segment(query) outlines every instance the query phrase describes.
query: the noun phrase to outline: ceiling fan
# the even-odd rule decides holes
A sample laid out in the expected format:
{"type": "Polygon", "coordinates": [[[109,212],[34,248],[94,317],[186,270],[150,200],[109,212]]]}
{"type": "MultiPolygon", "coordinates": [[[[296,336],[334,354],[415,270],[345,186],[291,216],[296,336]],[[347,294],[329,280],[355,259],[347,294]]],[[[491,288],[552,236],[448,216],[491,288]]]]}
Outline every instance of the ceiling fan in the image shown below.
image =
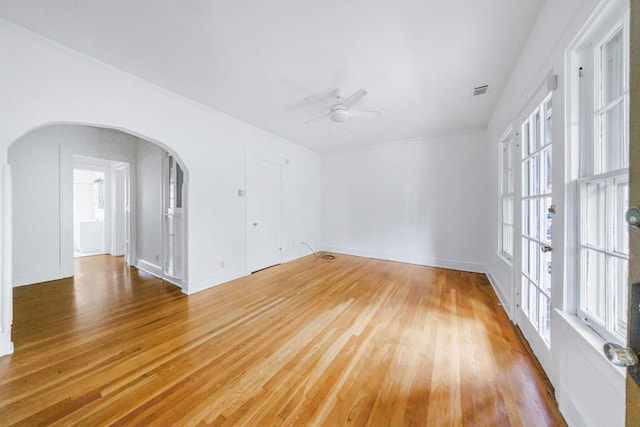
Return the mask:
{"type": "Polygon", "coordinates": [[[349,119],[353,117],[379,117],[382,112],[377,111],[358,109],[351,108],[360,101],[368,93],[365,89],[360,89],[347,98],[344,98],[344,92],[338,89],[331,94],[337,99],[332,105],[312,98],[305,98],[305,100],[321,105],[329,109],[329,112],[304,122],[309,123],[314,122],[323,118],[328,118],[331,122],[348,126],[349,119]]]}

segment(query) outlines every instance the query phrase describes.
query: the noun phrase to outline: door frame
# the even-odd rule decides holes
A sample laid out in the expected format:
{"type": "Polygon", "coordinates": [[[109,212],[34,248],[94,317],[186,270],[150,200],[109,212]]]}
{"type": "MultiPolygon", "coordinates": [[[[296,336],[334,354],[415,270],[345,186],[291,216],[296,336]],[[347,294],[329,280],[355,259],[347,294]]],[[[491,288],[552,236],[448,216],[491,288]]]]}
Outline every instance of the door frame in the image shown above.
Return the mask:
{"type": "Polygon", "coordinates": [[[256,160],[277,165],[280,169],[280,227],[280,264],[284,259],[284,210],[286,193],[285,192],[285,165],[289,164],[289,160],[281,158],[259,150],[248,149],[245,153],[245,172],[244,176],[245,180],[244,184],[245,208],[244,212],[245,250],[245,274],[251,274],[252,272],[249,267],[248,254],[249,243],[248,232],[249,228],[248,221],[248,198],[246,191],[248,182],[247,178],[249,165],[249,160],[256,160]]]}
{"type": "Polygon", "coordinates": [[[183,163],[178,156],[161,146],[163,153],[161,172],[161,231],[162,235],[161,244],[161,253],[160,268],[161,278],[184,289],[187,279],[188,264],[187,253],[188,234],[187,233],[187,222],[188,202],[187,197],[188,191],[188,175],[183,163]],[[181,258],[182,256],[182,274],[179,276],[168,274],[166,271],[167,242],[165,241],[167,234],[166,226],[167,211],[169,179],[169,157],[172,157],[175,164],[179,166],[182,171],[183,176],[182,187],[182,206],[179,211],[181,219],[182,237],[181,258]]]}
{"type": "MultiPolygon", "coordinates": [[[[102,254],[111,254],[113,247],[113,203],[113,181],[112,170],[110,166],[106,164],[102,165],[97,164],[97,160],[103,159],[96,159],[96,164],[86,163],[82,159],[74,158],[72,174],[75,174],[75,170],[82,170],[99,172],[104,174],[104,211],[105,215],[102,236],[102,254]]],[[[72,238],[74,242],[76,241],[75,230],[75,214],[72,206],[72,238]]],[[[72,188],[72,203],[75,203],[75,188],[72,188]]],[[[72,180],[72,185],[76,185],[72,180]]]]}
{"type": "MultiPolygon", "coordinates": [[[[630,157],[629,168],[629,206],[640,206],[640,75],[640,18],[640,0],[630,0],[630,53],[629,62],[630,69],[629,116],[629,153],[630,157]]],[[[626,386],[626,425],[630,427],[640,425],[640,386],[636,384],[627,371],[626,386]]],[[[630,259],[640,257],[640,228],[634,227],[629,227],[630,259]]],[[[629,262],[629,295],[631,295],[631,283],[640,282],[640,263],[629,262]]],[[[629,304],[629,321],[627,345],[631,346],[631,304],[629,304]]]]}
{"type": "Polygon", "coordinates": [[[117,196],[118,190],[115,184],[116,175],[119,171],[123,171],[124,175],[124,227],[123,234],[124,242],[123,255],[128,266],[132,264],[131,251],[131,196],[131,187],[130,166],[128,162],[118,162],[111,167],[112,193],[111,201],[112,205],[112,218],[110,230],[111,232],[111,255],[118,256],[114,251],[114,243],[118,232],[115,219],[117,213],[115,200],[117,196]]]}
{"type": "MultiPolygon", "coordinates": [[[[553,370],[552,355],[550,346],[551,342],[547,344],[535,328],[522,308],[520,299],[521,297],[523,258],[522,249],[522,220],[523,216],[522,207],[523,196],[522,185],[522,125],[536,108],[540,105],[551,92],[552,106],[556,99],[556,95],[547,84],[550,73],[533,93],[516,116],[513,126],[515,135],[514,164],[514,230],[514,257],[512,281],[513,297],[513,322],[518,325],[532,350],[547,374],[551,376],[553,370]]],[[[552,165],[557,163],[555,159],[558,148],[557,134],[555,130],[557,126],[556,114],[552,120],[552,165]]],[[[552,166],[552,179],[554,183],[552,194],[552,202],[557,204],[556,183],[559,177],[554,174],[555,170],[552,166]]],[[[559,269],[552,269],[551,282],[557,286],[560,282],[555,279],[559,269]]],[[[553,232],[551,247],[557,248],[558,234],[553,232]]],[[[551,298],[551,312],[555,308],[554,297],[555,293],[552,289],[551,298]]],[[[552,265],[557,263],[557,255],[552,251],[552,265]]],[[[553,316],[551,316],[551,335],[553,335],[553,316]]],[[[553,219],[554,223],[562,219],[558,216],[553,219]]]]}

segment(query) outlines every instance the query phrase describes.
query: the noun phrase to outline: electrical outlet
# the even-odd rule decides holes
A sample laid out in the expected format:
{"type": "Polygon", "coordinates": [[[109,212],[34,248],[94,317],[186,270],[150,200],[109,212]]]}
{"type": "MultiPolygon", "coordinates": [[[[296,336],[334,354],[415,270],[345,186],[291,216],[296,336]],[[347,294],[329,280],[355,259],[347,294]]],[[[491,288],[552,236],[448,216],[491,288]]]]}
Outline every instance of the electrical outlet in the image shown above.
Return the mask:
{"type": "Polygon", "coordinates": [[[160,257],[159,256],[157,253],[155,256],[155,261],[158,262],[159,262],[160,257]]]}

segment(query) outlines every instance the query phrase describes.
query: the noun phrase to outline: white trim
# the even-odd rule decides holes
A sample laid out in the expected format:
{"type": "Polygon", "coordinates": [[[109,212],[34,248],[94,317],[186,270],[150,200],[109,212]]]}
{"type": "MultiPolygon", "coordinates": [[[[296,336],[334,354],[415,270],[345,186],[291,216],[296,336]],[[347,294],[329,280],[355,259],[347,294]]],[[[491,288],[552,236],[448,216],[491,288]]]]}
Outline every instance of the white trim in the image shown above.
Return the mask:
{"type": "Polygon", "coordinates": [[[0,356],[11,354],[14,352],[14,348],[13,344],[11,340],[11,336],[10,332],[6,332],[8,333],[0,333],[0,356]]]}
{"type": "Polygon", "coordinates": [[[11,333],[13,317],[13,298],[12,275],[12,185],[11,167],[7,164],[0,164],[0,180],[2,184],[0,188],[0,192],[2,196],[0,200],[1,212],[0,210],[1,225],[0,236],[2,236],[2,240],[0,244],[0,265],[2,269],[2,273],[0,284],[2,287],[0,294],[0,355],[9,354],[13,352],[13,344],[11,341],[11,333]]]}
{"type": "Polygon", "coordinates": [[[504,294],[504,293],[496,281],[496,280],[489,267],[487,267],[485,274],[504,309],[511,321],[513,322],[512,304],[508,300],[504,294]]]}
{"type": "Polygon", "coordinates": [[[13,287],[27,286],[40,283],[52,281],[59,280],[69,277],[73,277],[72,275],[63,277],[60,272],[59,267],[51,270],[47,272],[29,272],[28,274],[16,275],[13,276],[13,287]]]}
{"type": "Polygon", "coordinates": [[[135,267],[139,269],[155,276],[162,279],[162,271],[160,266],[156,264],[147,261],[136,257],[135,267]]]}
{"type": "Polygon", "coordinates": [[[186,286],[179,280],[175,278],[168,276],[162,276],[162,274],[159,266],[141,259],[137,259],[135,267],[143,271],[156,277],[161,280],[172,284],[180,288],[184,291],[186,286]]]}
{"type": "Polygon", "coordinates": [[[360,249],[338,247],[324,246],[323,250],[334,253],[372,258],[427,266],[457,270],[462,271],[481,273],[485,273],[487,269],[486,265],[482,263],[471,262],[428,257],[410,256],[396,253],[375,251],[360,249]]]}
{"type": "Polygon", "coordinates": [[[585,426],[589,425],[586,421],[582,416],[580,412],[576,407],[570,395],[564,389],[562,383],[556,390],[556,399],[558,403],[558,407],[562,415],[569,426],[585,426]]]}
{"type": "Polygon", "coordinates": [[[463,130],[433,134],[386,142],[360,147],[348,148],[329,152],[322,155],[326,156],[330,156],[369,150],[373,148],[380,148],[403,144],[425,142],[450,137],[475,133],[486,131],[486,127],[471,127],[473,128],[461,129],[463,130]]]}
{"type": "Polygon", "coordinates": [[[220,274],[206,278],[198,280],[194,282],[190,282],[187,286],[183,287],[183,293],[190,295],[228,282],[237,279],[250,275],[242,269],[234,269],[236,270],[224,271],[220,274]]]}
{"type": "Polygon", "coordinates": [[[518,133],[514,131],[512,124],[509,125],[498,142],[498,187],[499,191],[498,204],[498,215],[499,217],[497,235],[498,239],[497,255],[505,261],[511,267],[514,263],[517,229],[515,221],[516,185],[516,148],[518,145],[518,133]],[[504,149],[508,150],[508,153],[511,158],[512,172],[512,178],[511,182],[512,190],[510,193],[505,191],[504,185],[505,181],[505,160],[504,149]],[[512,242],[512,252],[510,255],[505,252],[503,244],[504,240],[503,231],[504,225],[511,225],[513,231],[512,242]],[[506,224],[504,218],[504,200],[508,197],[512,197],[512,224],[506,224]]]}

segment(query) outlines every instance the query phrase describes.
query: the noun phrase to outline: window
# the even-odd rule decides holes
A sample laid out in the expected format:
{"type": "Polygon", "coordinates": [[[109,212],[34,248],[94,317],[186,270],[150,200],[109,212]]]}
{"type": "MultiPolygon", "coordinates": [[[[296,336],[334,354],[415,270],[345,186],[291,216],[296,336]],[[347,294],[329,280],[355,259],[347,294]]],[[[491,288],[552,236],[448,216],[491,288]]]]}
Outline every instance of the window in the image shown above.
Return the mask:
{"type": "Polygon", "coordinates": [[[182,198],[183,196],[182,191],[184,178],[182,170],[180,166],[175,160],[173,156],[168,156],[169,167],[168,176],[169,174],[168,193],[168,207],[171,209],[182,208],[182,198]]]}
{"type": "Polygon", "coordinates": [[[629,204],[628,195],[628,120],[629,102],[628,24],[626,19],[618,23],[582,52],[580,72],[580,121],[578,189],[579,226],[576,258],[579,272],[578,315],[605,338],[625,342],[627,332],[627,302],[629,243],[625,214],[629,204]]]}
{"type": "Polygon", "coordinates": [[[550,344],[551,314],[551,257],[552,217],[554,210],[552,202],[552,97],[550,93],[535,109],[521,126],[522,165],[521,169],[522,194],[521,273],[520,306],[546,344],[550,344]]]}
{"type": "Polygon", "coordinates": [[[499,145],[500,155],[500,225],[499,234],[500,238],[499,247],[499,252],[502,257],[509,261],[513,260],[514,246],[514,179],[513,156],[513,145],[514,143],[511,129],[508,129],[499,145]]]}

